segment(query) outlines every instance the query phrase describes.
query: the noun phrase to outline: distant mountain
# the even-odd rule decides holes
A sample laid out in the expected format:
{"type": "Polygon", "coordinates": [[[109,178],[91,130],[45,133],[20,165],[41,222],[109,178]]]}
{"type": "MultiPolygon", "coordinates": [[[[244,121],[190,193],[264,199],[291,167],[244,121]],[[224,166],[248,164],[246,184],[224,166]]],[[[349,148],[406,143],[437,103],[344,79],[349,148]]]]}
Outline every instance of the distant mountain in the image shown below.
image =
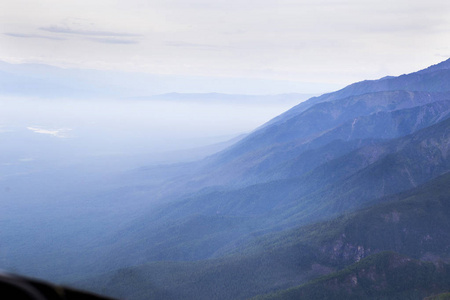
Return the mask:
{"type": "Polygon", "coordinates": [[[5,96],[34,97],[32,98],[64,98],[111,97],[118,92],[118,88],[109,88],[102,80],[101,72],[92,70],[63,69],[47,65],[35,64],[11,64],[0,61],[0,95],[5,96]]]}
{"type": "Polygon", "coordinates": [[[316,95],[310,94],[292,93],[286,94],[264,95],[242,95],[219,93],[167,93],[165,94],[161,94],[144,97],[134,97],[130,99],[139,100],[152,100],[175,101],[181,101],[200,102],[207,101],[211,103],[220,102],[232,103],[236,104],[255,103],[291,103],[295,105],[316,95]]]}
{"type": "MultiPolygon", "coordinates": [[[[212,92],[235,94],[255,94],[274,95],[289,92],[308,90],[323,92],[335,89],[338,85],[333,84],[294,82],[293,81],[237,78],[222,78],[194,76],[171,75],[121,71],[55,67],[50,65],[28,63],[14,64],[0,61],[0,96],[12,96],[42,98],[124,98],[124,100],[139,99],[150,99],[155,95],[167,94],[163,96],[159,96],[155,98],[172,98],[178,94],[200,95],[207,94],[216,98],[212,92]]],[[[291,99],[297,96],[290,94],[283,94],[280,99],[291,99]]],[[[305,100],[308,96],[299,94],[301,100],[305,100]]]]}

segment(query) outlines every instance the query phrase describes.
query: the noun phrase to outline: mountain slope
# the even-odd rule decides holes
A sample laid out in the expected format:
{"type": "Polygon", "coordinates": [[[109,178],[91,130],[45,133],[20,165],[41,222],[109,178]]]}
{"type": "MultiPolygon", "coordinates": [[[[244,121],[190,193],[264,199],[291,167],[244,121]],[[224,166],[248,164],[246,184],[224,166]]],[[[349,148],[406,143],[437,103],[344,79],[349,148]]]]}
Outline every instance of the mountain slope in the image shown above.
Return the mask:
{"type": "MultiPolygon", "coordinates": [[[[340,139],[345,135],[346,140],[358,138],[358,131],[354,136],[351,131],[356,126],[367,134],[360,134],[360,138],[364,137],[377,138],[392,138],[402,136],[401,128],[397,135],[380,134],[369,128],[358,122],[369,116],[412,108],[431,103],[450,100],[450,93],[411,92],[401,91],[390,91],[373,93],[350,97],[343,99],[316,104],[310,108],[282,122],[261,128],[226,150],[212,157],[207,162],[206,169],[209,175],[202,180],[206,182],[222,182],[226,184],[245,185],[251,183],[263,182],[270,180],[270,169],[284,163],[308,150],[312,150],[336,139],[340,139]],[[339,132],[345,124],[351,132],[347,133],[339,132]]],[[[389,122],[376,131],[380,132],[389,132],[389,122]]],[[[393,114],[385,116],[395,118],[393,114]]],[[[410,129],[406,134],[415,131],[410,129]]],[[[440,110],[435,108],[435,114],[440,110]]],[[[414,122],[421,122],[417,118],[414,122]]],[[[444,113],[445,109],[439,113],[444,113]]]]}
{"type": "Polygon", "coordinates": [[[450,240],[450,220],[448,216],[450,212],[450,173],[446,173],[416,188],[394,195],[377,200],[378,204],[369,207],[352,213],[342,215],[338,218],[289,230],[279,234],[275,233],[256,240],[242,247],[230,251],[248,252],[260,248],[267,250],[277,247],[290,247],[298,243],[318,247],[334,265],[344,265],[355,262],[368,255],[382,251],[391,250],[410,256],[416,259],[432,260],[441,259],[449,260],[450,240]]]}
{"type": "MultiPolygon", "coordinates": [[[[450,175],[449,149],[450,145],[449,93],[445,82],[445,64],[427,70],[395,78],[389,77],[376,81],[358,83],[343,90],[308,101],[301,110],[297,108],[260,128],[230,148],[197,164],[191,164],[192,171],[173,179],[176,189],[185,186],[187,191],[148,211],[106,238],[105,261],[121,269],[83,284],[92,289],[104,288],[114,295],[132,295],[137,299],[155,292],[163,298],[208,299],[239,299],[303,284],[316,276],[339,270],[370,255],[388,250],[417,259],[432,261],[447,260],[450,241],[449,203],[448,198],[450,175]],[[122,286],[118,282],[128,282],[133,288],[122,286]]],[[[422,269],[423,264],[414,262],[407,267],[422,269]]]]}
{"type": "Polygon", "coordinates": [[[406,90],[411,91],[445,92],[450,90],[449,81],[450,74],[449,69],[450,59],[447,60],[420,71],[395,77],[389,76],[376,80],[367,80],[355,83],[335,92],[325,94],[318,97],[314,97],[300,104],[270,121],[266,126],[271,125],[278,122],[282,122],[300,113],[315,104],[345,98],[351,96],[384,91],[406,90]]]}
{"type": "MultiPolygon", "coordinates": [[[[263,156],[267,150],[265,148],[290,141],[312,137],[323,131],[331,128],[346,120],[382,110],[389,111],[419,105],[415,102],[426,101],[426,93],[419,92],[450,92],[450,78],[449,59],[424,71],[417,72],[397,77],[389,77],[376,80],[359,82],[348,86],[341,90],[313,98],[298,105],[267,123],[236,145],[220,155],[220,161],[229,161],[231,158],[238,161],[251,160],[252,156],[263,156]],[[246,154],[246,157],[239,159],[235,158],[246,154]],[[257,148],[263,153],[254,153],[257,148]],[[421,97],[404,91],[414,92],[421,97]]],[[[237,167],[239,162],[233,166],[237,167]]]]}
{"type": "Polygon", "coordinates": [[[450,111],[450,101],[439,101],[411,108],[391,111],[381,111],[365,116],[361,116],[349,121],[345,122],[331,130],[325,132],[316,138],[287,151],[283,151],[280,146],[277,150],[277,156],[285,155],[284,162],[271,169],[265,170],[263,174],[269,177],[270,172],[273,177],[278,178],[299,176],[313,169],[323,163],[350,152],[355,149],[363,146],[365,142],[371,140],[396,138],[407,135],[419,130],[437,123],[448,118],[450,111]],[[340,147],[344,147],[346,150],[340,151],[340,147]],[[335,143],[335,146],[329,146],[330,143],[335,143]],[[348,143],[353,140],[356,143],[348,143]]]}
{"type": "Polygon", "coordinates": [[[306,175],[305,179],[316,185],[318,190],[291,203],[289,207],[281,207],[285,221],[300,219],[323,218],[338,213],[342,213],[366,205],[370,200],[407,190],[449,171],[450,163],[448,154],[449,146],[450,121],[447,120],[417,132],[411,135],[388,142],[363,147],[355,151],[321,166],[314,171],[306,175]]]}
{"type": "MultiPolygon", "coordinates": [[[[165,205],[138,219],[111,238],[113,250],[110,256],[112,262],[122,261],[122,265],[143,263],[147,261],[162,260],[194,260],[215,257],[231,245],[242,239],[252,239],[255,235],[318,221],[363,207],[375,199],[412,188],[444,173],[450,171],[450,163],[448,154],[450,143],[450,118],[407,136],[388,141],[380,140],[355,140],[351,147],[363,146],[341,156],[335,143],[325,145],[323,150],[337,157],[300,176],[253,185],[238,189],[207,189],[165,205]]],[[[429,120],[429,124],[439,120],[448,113],[443,109],[444,114],[430,114],[431,118],[424,118],[424,112],[439,108],[447,107],[448,103],[437,103],[416,109],[395,112],[399,119],[405,121],[403,128],[417,128],[417,116],[421,116],[420,120],[429,120]],[[414,117],[409,121],[403,117],[412,115],[414,117]]]]}
{"type": "MultiPolygon", "coordinates": [[[[450,213],[450,174],[445,174],[424,185],[400,194],[383,199],[383,203],[366,209],[331,220],[264,236],[235,248],[229,249],[229,254],[218,259],[193,262],[157,262],[124,269],[78,283],[80,287],[118,297],[126,295],[130,299],[147,299],[148,295],[159,294],[161,299],[243,299],[257,295],[302,284],[315,277],[341,269],[368,256],[388,250],[397,252],[414,258],[435,262],[442,260],[449,260],[450,230],[450,221],[448,217],[450,213]]],[[[413,261],[408,258],[400,268],[417,268],[421,273],[423,265],[428,269],[430,265],[413,261]]],[[[393,256],[382,254],[381,259],[397,259],[398,255],[393,256]]],[[[378,270],[376,274],[387,273],[386,268],[378,270]]],[[[433,290],[427,289],[424,295],[430,295],[433,290]]]]}
{"type": "Polygon", "coordinates": [[[257,297],[253,299],[281,299],[285,300],[292,299],[397,299],[415,299],[420,300],[427,296],[450,289],[450,265],[444,264],[436,266],[432,264],[410,259],[410,258],[390,252],[386,252],[371,256],[341,271],[325,277],[308,284],[271,295],[263,297],[257,297]]]}

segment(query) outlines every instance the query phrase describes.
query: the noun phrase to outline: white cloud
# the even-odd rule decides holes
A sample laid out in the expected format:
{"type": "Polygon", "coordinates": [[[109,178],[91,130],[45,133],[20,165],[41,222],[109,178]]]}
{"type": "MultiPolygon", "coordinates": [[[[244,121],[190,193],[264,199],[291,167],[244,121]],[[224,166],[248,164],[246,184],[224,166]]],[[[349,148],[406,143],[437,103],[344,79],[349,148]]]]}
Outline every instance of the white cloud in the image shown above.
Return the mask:
{"type": "Polygon", "coordinates": [[[31,162],[35,160],[34,158],[30,158],[26,157],[28,158],[22,158],[17,161],[24,163],[31,162]]]}
{"type": "Polygon", "coordinates": [[[36,133],[52,135],[52,136],[60,138],[67,138],[68,136],[68,132],[72,130],[73,129],[68,128],[54,129],[51,130],[33,126],[34,127],[27,127],[27,129],[32,131],[36,133]]]}
{"type": "Polygon", "coordinates": [[[65,40],[65,38],[48,36],[41,35],[35,34],[31,34],[13,33],[4,33],[5,35],[13,37],[22,38],[35,38],[53,40],[65,40]]]}
{"type": "Polygon", "coordinates": [[[58,33],[75,34],[77,35],[96,36],[121,37],[133,37],[140,36],[139,34],[135,34],[120,32],[102,31],[94,30],[72,29],[72,28],[53,25],[53,26],[44,27],[40,27],[39,29],[45,31],[53,33],[58,33]]]}
{"type": "Polygon", "coordinates": [[[126,44],[124,45],[131,44],[135,44],[139,43],[138,41],[130,39],[126,39],[108,38],[90,38],[89,40],[100,43],[111,44],[126,44]]]}

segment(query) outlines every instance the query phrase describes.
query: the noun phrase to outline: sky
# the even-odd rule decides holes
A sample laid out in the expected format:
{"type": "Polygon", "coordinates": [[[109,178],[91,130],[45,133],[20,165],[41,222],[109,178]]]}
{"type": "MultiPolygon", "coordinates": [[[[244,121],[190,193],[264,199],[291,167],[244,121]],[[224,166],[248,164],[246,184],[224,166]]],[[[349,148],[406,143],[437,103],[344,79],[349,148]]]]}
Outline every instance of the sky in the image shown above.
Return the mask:
{"type": "Polygon", "coordinates": [[[108,70],[182,76],[189,76],[304,83],[304,90],[289,90],[285,92],[298,92],[313,93],[331,86],[342,86],[364,79],[374,79],[389,75],[399,75],[415,71],[450,58],[450,1],[438,0],[192,0],[1,0],[0,5],[0,60],[11,63],[39,63],[68,68],[108,70]],[[320,89],[310,88],[307,83],[320,89]]]}

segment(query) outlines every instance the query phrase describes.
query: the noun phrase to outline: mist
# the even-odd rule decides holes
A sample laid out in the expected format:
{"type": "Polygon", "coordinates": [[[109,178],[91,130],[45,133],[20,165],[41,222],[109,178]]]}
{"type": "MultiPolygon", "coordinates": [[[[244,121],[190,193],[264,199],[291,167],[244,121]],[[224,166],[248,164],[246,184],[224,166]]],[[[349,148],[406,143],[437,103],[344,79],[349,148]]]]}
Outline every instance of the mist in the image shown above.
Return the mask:
{"type": "Polygon", "coordinates": [[[94,264],[104,253],[95,249],[97,243],[109,244],[109,234],[141,215],[143,211],[149,211],[162,200],[160,181],[167,179],[158,171],[141,173],[140,170],[154,166],[199,160],[225,148],[247,133],[299,102],[295,100],[240,101],[239,98],[210,101],[189,97],[185,99],[153,100],[81,99],[53,99],[8,97],[0,98],[0,195],[4,212],[0,216],[1,231],[0,238],[4,243],[1,263],[8,271],[60,282],[69,277],[74,278],[88,269],[93,273],[118,266],[94,264]]]}
{"type": "MultiPolygon", "coordinates": [[[[291,107],[293,103],[278,103],[274,102],[264,103],[236,103],[199,101],[193,100],[187,101],[177,100],[173,101],[153,100],[87,100],[59,99],[51,100],[16,98],[5,98],[0,100],[0,136],[2,148],[1,164],[23,164],[42,159],[60,163],[79,161],[91,157],[147,155],[148,163],[154,162],[151,157],[152,153],[160,160],[167,162],[163,154],[176,151],[202,147],[227,141],[237,136],[251,131],[270,119],[291,107]]],[[[176,161],[183,161],[182,156],[176,161]]]]}

